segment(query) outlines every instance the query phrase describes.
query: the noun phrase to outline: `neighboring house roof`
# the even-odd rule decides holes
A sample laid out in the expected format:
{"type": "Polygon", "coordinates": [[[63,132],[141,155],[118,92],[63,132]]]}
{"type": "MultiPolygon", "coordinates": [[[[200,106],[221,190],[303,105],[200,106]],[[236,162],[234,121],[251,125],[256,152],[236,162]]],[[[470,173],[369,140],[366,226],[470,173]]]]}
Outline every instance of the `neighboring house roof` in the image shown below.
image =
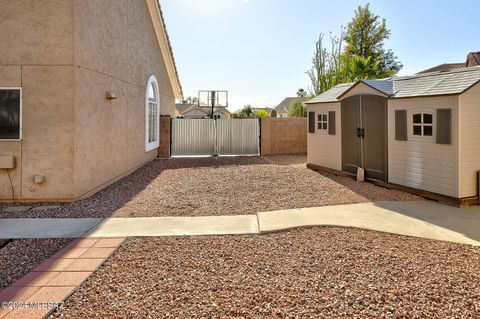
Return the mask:
{"type": "MultiPolygon", "coordinates": [[[[214,113],[217,112],[221,112],[229,114],[231,114],[231,113],[227,108],[223,107],[217,107],[214,109],[214,113]]],[[[202,106],[199,108],[208,113],[212,112],[211,111],[211,107],[208,107],[202,106]]]]}
{"type": "Polygon", "coordinates": [[[480,51],[478,52],[470,52],[467,56],[466,62],[462,63],[444,63],[433,67],[422,71],[417,73],[417,74],[421,74],[435,72],[446,72],[466,67],[479,66],[480,64],[480,51]]]}
{"type": "Polygon", "coordinates": [[[161,7],[159,0],[147,0],[148,7],[152,20],[157,38],[163,58],[165,62],[167,73],[171,83],[176,100],[183,100],[183,93],[177,69],[169,36],[167,31],[166,26],[161,7]]]}
{"type": "Polygon", "coordinates": [[[177,103],[176,105],[175,103],[176,110],[180,113],[182,113],[187,109],[193,105],[194,104],[186,103],[177,103]]]}
{"type": "Polygon", "coordinates": [[[480,82],[480,66],[475,67],[469,67],[447,72],[435,73],[417,74],[413,76],[395,77],[379,80],[369,80],[359,81],[355,83],[340,84],[305,103],[310,104],[316,103],[337,102],[341,96],[342,96],[359,83],[363,83],[385,94],[390,98],[399,98],[416,97],[460,94],[464,92],[474,85],[480,82]]]}
{"type": "Polygon", "coordinates": [[[306,97],[287,97],[277,106],[274,108],[277,112],[278,113],[287,113],[291,110],[290,109],[294,102],[299,101],[300,101],[303,103],[304,103],[309,99],[306,97]]]}
{"type": "MultiPolygon", "coordinates": [[[[185,115],[194,110],[201,110],[199,111],[206,113],[204,114],[208,114],[211,112],[211,108],[202,106],[199,107],[197,103],[192,104],[190,103],[177,103],[175,106],[180,115],[185,115]]],[[[229,110],[225,108],[215,108],[215,112],[213,113],[221,112],[229,114],[231,114],[229,110]]]]}
{"type": "Polygon", "coordinates": [[[417,73],[417,74],[421,74],[433,72],[444,72],[453,70],[463,68],[465,67],[465,63],[444,63],[422,71],[417,73]]]}
{"type": "Polygon", "coordinates": [[[480,51],[476,52],[471,52],[467,55],[467,59],[465,63],[465,66],[468,67],[472,66],[476,66],[480,65],[480,51]]]}

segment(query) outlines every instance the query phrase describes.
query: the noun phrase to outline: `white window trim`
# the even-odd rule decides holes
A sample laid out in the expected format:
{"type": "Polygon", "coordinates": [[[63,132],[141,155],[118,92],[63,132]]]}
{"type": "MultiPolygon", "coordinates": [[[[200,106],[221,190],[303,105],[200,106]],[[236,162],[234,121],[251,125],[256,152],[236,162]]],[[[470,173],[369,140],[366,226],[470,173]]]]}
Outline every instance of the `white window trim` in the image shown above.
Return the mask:
{"type": "Polygon", "coordinates": [[[19,138],[17,139],[0,139],[0,142],[12,142],[21,141],[23,137],[23,94],[22,87],[0,87],[0,90],[19,90],[20,92],[20,114],[19,138]]]}
{"type": "Polygon", "coordinates": [[[158,82],[155,76],[151,75],[148,80],[145,92],[145,151],[148,152],[155,149],[159,147],[160,143],[160,98],[159,91],[158,82]],[[157,111],[157,125],[156,140],[152,142],[149,142],[149,112],[148,114],[149,106],[148,91],[152,82],[156,91],[155,93],[157,97],[157,103],[156,107],[157,111]]]}
{"type": "Polygon", "coordinates": [[[316,115],[316,121],[317,127],[316,127],[318,131],[319,132],[323,134],[328,134],[329,128],[329,121],[328,112],[323,112],[317,112],[316,115]],[[320,123],[325,123],[327,124],[327,128],[325,129],[322,128],[318,128],[318,124],[320,123]],[[326,121],[320,121],[318,120],[318,116],[320,116],[321,114],[322,118],[324,114],[326,117],[326,121]]]}
{"type": "Polygon", "coordinates": [[[411,137],[415,139],[430,140],[434,140],[435,138],[435,124],[436,118],[435,111],[433,110],[413,110],[411,111],[410,120],[410,131],[411,137]],[[423,121],[423,114],[428,114],[432,115],[432,123],[430,124],[424,124],[423,121]],[[431,126],[432,128],[432,135],[425,135],[423,134],[424,130],[423,129],[424,126],[431,126]],[[415,114],[422,114],[422,123],[414,123],[413,118],[415,114]],[[422,135],[415,135],[414,132],[414,126],[421,126],[422,128],[422,135]]]}

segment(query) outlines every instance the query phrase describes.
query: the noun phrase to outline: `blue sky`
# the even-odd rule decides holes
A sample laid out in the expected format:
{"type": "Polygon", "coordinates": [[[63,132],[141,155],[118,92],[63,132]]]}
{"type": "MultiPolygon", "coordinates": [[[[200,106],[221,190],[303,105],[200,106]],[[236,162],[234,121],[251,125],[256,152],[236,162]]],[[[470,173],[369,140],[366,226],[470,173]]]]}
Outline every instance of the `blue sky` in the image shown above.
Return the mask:
{"type": "MultiPolygon", "coordinates": [[[[310,66],[316,40],[319,34],[332,32],[338,34],[341,26],[345,26],[350,20],[356,7],[367,2],[350,0],[338,1],[304,0],[161,0],[162,6],[185,96],[198,94],[199,89],[225,89],[229,91],[230,110],[235,110],[248,103],[257,107],[274,106],[287,96],[294,96],[298,88],[308,88],[309,80],[305,72],[310,66]]],[[[478,2],[463,0],[452,1],[392,0],[369,1],[372,11],[387,19],[387,25],[392,33],[385,47],[392,49],[404,65],[400,75],[412,74],[428,67],[447,62],[464,62],[468,52],[480,49],[477,30],[478,12],[478,2]]]]}

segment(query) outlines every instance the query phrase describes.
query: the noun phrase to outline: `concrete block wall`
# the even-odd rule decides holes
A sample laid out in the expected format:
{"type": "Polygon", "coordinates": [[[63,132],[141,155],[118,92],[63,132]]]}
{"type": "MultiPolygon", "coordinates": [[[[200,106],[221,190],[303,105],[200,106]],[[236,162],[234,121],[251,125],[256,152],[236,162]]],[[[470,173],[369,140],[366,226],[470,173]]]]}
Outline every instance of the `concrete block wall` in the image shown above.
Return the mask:
{"type": "Polygon", "coordinates": [[[171,124],[171,116],[167,115],[163,116],[163,114],[160,118],[160,141],[159,152],[158,156],[161,158],[168,158],[172,155],[170,154],[171,124]]]}
{"type": "Polygon", "coordinates": [[[261,119],[261,155],[298,154],[306,154],[307,150],[307,118],[274,118],[266,117],[261,119]]]}

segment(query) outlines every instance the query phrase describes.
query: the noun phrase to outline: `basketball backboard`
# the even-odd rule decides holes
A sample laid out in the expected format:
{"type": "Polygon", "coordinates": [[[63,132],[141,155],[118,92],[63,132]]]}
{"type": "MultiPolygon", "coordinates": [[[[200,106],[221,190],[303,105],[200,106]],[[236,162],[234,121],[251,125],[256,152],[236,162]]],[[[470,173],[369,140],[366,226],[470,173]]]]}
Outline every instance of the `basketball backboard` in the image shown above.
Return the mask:
{"type": "Polygon", "coordinates": [[[200,107],[205,107],[224,108],[228,107],[228,91],[222,90],[200,90],[199,93],[198,99],[198,103],[200,107]]]}

